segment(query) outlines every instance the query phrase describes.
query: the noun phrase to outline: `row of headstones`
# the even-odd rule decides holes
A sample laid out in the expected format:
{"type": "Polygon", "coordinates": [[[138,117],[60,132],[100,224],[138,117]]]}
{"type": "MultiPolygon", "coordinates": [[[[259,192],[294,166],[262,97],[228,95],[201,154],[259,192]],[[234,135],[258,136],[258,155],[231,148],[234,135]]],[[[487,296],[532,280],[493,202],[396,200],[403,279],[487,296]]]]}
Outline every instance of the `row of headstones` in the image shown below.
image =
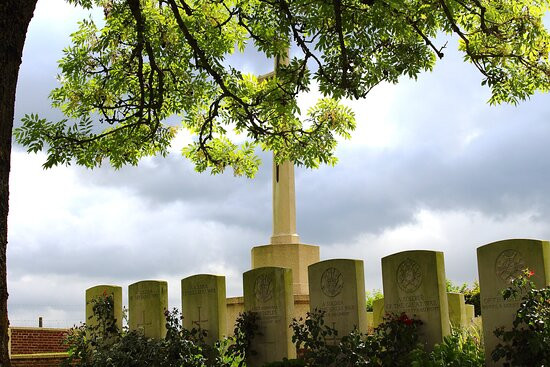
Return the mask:
{"type": "MultiPolygon", "coordinates": [[[[424,322],[419,335],[429,349],[450,333],[449,304],[463,305],[463,298],[453,302],[446,292],[446,282],[443,253],[434,251],[405,251],[382,258],[383,291],[385,312],[399,314],[403,312],[424,322]]],[[[515,312],[520,304],[518,300],[503,301],[500,291],[508,286],[510,280],[526,268],[535,272],[531,280],[541,287],[549,284],[550,266],[550,245],[547,241],[527,240],[506,240],[478,247],[478,265],[485,346],[487,351],[492,350],[497,343],[493,331],[498,327],[511,325],[515,312]]],[[[248,362],[249,367],[259,366],[266,362],[295,357],[295,349],[291,341],[291,331],[288,326],[294,313],[291,269],[267,267],[248,271],[243,274],[244,310],[258,313],[259,332],[253,342],[252,348],[257,352],[248,362]]],[[[367,331],[367,316],[365,310],[365,291],[363,261],[359,260],[336,259],[323,261],[309,266],[310,309],[319,309],[325,311],[325,322],[336,329],[341,337],[356,328],[362,331],[367,331]]],[[[225,277],[209,275],[195,275],[182,280],[182,304],[183,326],[188,329],[200,327],[207,330],[211,341],[226,335],[226,310],[225,277]]],[[[143,329],[146,336],[159,338],[165,335],[164,313],[167,308],[167,283],[162,281],[143,281],[129,285],[129,326],[130,330],[143,329]]],[[[120,287],[106,289],[104,285],[87,290],[87,300],[106,291],[115,295],[115,317],[120,314],[122,293],[120,287]]],[[[491,364],[489,351],[487,364],[491,364]]]]}

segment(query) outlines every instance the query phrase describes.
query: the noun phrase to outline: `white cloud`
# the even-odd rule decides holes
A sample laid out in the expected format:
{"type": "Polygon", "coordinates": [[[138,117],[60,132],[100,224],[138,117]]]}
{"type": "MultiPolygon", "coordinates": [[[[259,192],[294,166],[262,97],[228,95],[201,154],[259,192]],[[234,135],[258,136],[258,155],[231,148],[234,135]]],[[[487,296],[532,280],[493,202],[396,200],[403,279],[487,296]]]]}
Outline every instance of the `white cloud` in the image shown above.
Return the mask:
{"type": "Polygon", "coordinates": [[[538,213],[529,211],[498,217],[492,217],[476,211],[441,211],[424,208],[417,211],[413,222],[387,229],[380,234],[366,233],[359,234],[355,239],[349,242],[335,244],[322,249],[322,258],[340,258],[344,253],[346,258],[356,258],[365,260],[365,271],[367,280],[366,288],[382,289],[381,268],[381,258],[398,252],[410,250],[432,250],[444,252],[447,278],[456,282],[471,282],[478,279],[476,249],[480,246],[500,240],[514,238],[525,238],[546,239],[550,237],[550,230],[545,222],[539,220],[538,213]]]}

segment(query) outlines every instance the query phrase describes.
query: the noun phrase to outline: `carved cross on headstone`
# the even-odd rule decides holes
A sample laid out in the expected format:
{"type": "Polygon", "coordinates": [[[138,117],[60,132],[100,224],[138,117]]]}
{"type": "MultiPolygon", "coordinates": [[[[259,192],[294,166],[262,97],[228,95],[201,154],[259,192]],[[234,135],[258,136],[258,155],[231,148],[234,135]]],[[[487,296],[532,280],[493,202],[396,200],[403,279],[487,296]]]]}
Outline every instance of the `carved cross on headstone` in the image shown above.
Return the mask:
{"type": "MultiPolygon", "coordinates": [[[[294,166],[292,162],[286,161],[277,165],[274,158],[273,160],[273,233],[271,237],[271,244],[297,244],[301,242],[296,231],[296,214],[295,195],[294,166]]],[[[258,78],[260,82],[276,75],[277,70],[280,65],[289,65],[289,49],[287,49],[285,58],[279,56],[275,58],[275,70],[258,78]]]]}
{"type": "Polygon", "coordinates": [[[141,314],[141,320],[137,322],[137,327],[145,329],[145,327],[150,326],[152,325],[152,321],[146,321],[146,312],[144,309],[141,314]]]}
{"type": "Polygon", "coordinates": [[[197,326],[198,329],[203,329],[202,327],[202,323],[208,322],[208,319],[204,320],[201,319],[201,306],[197,306],[198,308],[198,320],[194,320],[193,319],[192,324],[197,326]]]}

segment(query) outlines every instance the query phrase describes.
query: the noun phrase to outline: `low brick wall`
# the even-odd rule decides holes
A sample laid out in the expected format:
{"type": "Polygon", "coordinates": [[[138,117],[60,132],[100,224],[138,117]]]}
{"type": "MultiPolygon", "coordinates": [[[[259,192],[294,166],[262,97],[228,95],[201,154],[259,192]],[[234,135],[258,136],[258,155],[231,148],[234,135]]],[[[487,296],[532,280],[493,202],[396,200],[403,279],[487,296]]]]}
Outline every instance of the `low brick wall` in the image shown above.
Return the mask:
{"type": "Polygon", "coordinates": [[[15,355],[11,355],[11,363],[12,367],[59,367],[61,363],[65,357],[65,353],[55,353],[49,354],[43,353],[41,354],[15,355]]]}
{"type": "Polygon", "coordinates": [[[69,329],[47,328],[15,327],[11,327],[9,331],[10,335],[10,357],[13,367],[58,367],[61,361],[65,358],[67,348],[62,343],[69,329]]]}

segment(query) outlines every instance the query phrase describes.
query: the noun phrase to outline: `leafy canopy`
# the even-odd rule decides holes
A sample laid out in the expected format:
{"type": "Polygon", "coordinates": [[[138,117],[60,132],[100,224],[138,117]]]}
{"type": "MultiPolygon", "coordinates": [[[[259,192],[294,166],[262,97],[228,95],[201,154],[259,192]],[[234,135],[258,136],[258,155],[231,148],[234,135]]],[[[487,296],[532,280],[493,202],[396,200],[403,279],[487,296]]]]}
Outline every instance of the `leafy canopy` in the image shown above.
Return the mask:
{"type": "Polygon", "coordinates": [[[437,58],[443,58],[445,45],[436,45],[435,36],[442,33],[458,35],[465,60],[473,64],[483,75],[482,83],[491,89],[490,103],[518,103],[537,91],[547,92],[550,86],[549,35],[541,20],[550,7],[547,0],[111,0],[67,0],[84,8],[104,7],[105,23],[101,28],[92,19],[82,20],[60,62],[59,87],[51,92],[52,105],[63,111],[67,119],[57,122],[46,121],[33,114],[25,116],[22,127],[15,131],[16,140],[34,152],[47,148],[48,156],[45,167],[72,162],[92,168],[108,159],[114,167],[137,163],[142,156],[164,154],[179,129],[166,122],[169,117],[178,115],[195,140],[182,151],[202,171],[210,168],[214,174],[232,166],[235,174],[253,176],[259,164],[255,149],[273,150],[278,161],[289,159],[300,165],[315,167],[322,163],[335,164],[336,136],[348,137],[355,126],[353,111],[339,103],[340,98],[363,98],[380,82],[397,83],[401,76],[416,78],[421,71],[431,70],[437,58]],[[267,58],[277,58],[281,61],[274,75],[264,78],[245,73],[229,63],[227,56],[234,52],[242,52],[245,47],[253,47],[267,58]],[[308,90],[312,81],[316,82],[324,96],[301,121],[296,96],[308,90]],[[236,144],[231,138],[235,134],[245,135],[244,143],[236,144]],[[287,58],[287,49],[291,47],[300,55],[287,58]]]}

